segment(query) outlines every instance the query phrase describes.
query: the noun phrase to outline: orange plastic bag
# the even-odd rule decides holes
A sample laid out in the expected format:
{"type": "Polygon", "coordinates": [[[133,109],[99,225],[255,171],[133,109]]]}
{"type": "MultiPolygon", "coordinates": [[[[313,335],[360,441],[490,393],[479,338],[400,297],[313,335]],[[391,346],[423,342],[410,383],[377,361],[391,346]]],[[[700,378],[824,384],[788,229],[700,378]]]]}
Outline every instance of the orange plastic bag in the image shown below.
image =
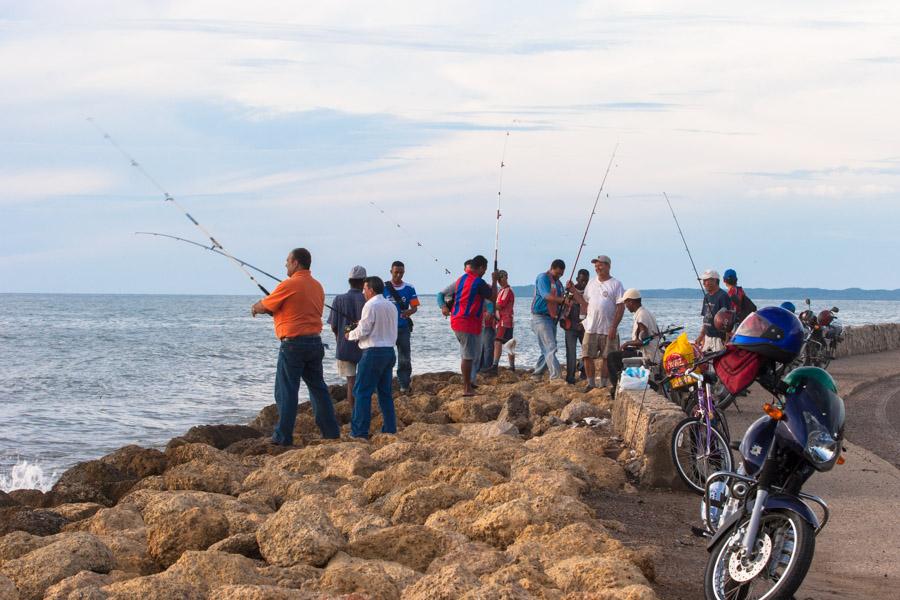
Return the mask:
{"type": "MultiPolygon", "coordinates": [[[[686,374],[695,360],[695,354],[693,346],[688,339],[686,333],[681,333],[676,340],[669,345],[664,352],[663,361],[663,366],[668,376],[686,374]]],[[[690,386],[694,381],[691,377],[679,376],[671,380],[669,385],[674,389],[690,386]]]]}

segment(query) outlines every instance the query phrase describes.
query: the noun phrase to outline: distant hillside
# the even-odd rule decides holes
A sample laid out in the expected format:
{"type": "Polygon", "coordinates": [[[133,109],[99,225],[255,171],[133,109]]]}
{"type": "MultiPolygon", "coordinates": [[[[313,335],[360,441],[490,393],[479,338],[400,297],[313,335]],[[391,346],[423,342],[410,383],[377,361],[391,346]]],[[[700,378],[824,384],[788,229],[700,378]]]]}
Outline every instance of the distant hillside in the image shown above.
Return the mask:
{"type": "MultiPolygon", "coordinates": [[[[808,297],[818,300],[900,300],[900,289],[890,290],[866,290],[858,288],[851,288],[840,290],[834,290],[818,288],[745,288],[745,292],[753,299],[768,299],[797,301],[808,297]]],[[[643,296],[649,298],[699,298],[701,293],[699,288],[650,289],[640,290],[643,296]]],[[[523,286],[512,286],[517,297],[527,297],[534,294],[534,285],[523,286]]]]}

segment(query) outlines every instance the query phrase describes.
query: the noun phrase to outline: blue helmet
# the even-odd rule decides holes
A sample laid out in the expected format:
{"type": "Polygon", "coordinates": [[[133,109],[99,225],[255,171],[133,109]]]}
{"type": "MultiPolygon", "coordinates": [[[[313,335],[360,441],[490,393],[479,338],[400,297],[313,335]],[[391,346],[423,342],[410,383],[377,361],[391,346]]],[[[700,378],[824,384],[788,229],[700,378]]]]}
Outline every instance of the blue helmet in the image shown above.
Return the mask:
{"type": "Polygon", "coordinates": [[[784,301],[780,306],[785,309],[791,312],[792,313],[796,313],[796,308],[795,306],[792,302],[788,301],[784,301]]]}
{"type": "Polygon", "coordinates": [[[756,353],[783,363],[789,362],[795,358],[801,350],[804,338],[803,328],[798,318],[794,314],[782,307],[765,307],[754,312],[744,319],[732,338],[731,343],[746,350],[756,353]]]}
{"type": "Polygon", "coordinates": [[[729,268],[724,272],[723,276],[723,280],[732,283],[737,283],[737,275],[734,269],[729,268]]]}

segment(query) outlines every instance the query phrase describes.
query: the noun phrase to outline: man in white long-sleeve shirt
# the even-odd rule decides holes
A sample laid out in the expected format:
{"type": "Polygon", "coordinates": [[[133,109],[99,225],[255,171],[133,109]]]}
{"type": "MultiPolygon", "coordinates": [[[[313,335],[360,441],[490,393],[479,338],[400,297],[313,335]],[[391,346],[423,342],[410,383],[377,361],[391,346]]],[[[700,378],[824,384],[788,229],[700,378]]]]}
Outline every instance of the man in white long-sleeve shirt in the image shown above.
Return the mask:
{"type": "Polygon", "coordinates": [[[363,355],[359,363],[353,392],[356,399],[351,417],[351,437],[368,438],[371,419],[371,395],[377,390],[379,406],[383,417],[382,433],[396,433],[396,419],[392,395],[392,371],[397,359],[394,348],[397,339],[398,323],[397,309],[391,301],[384,297],[384,282],[378,277],[366,277],[363,290],[366,300],[357,327],[345,335],[350,340],[357,341],[363,355]]]}

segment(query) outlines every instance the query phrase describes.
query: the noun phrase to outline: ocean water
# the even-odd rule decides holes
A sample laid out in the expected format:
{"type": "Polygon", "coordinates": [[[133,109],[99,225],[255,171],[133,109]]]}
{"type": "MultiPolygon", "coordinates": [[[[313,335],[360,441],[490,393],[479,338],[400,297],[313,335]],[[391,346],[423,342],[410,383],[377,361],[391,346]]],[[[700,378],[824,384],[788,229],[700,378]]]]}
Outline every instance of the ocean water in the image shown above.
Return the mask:
{"type": "MultiPolygon", "coordinates": [[[[158,447],[195,425],[211,423],[246,423],[262,408],[273,402],[273,385],[278,346],[269,317],[250,318],[249,309],[255,296],[212,296],[0,294],[0,489],[34,488],[48,489],[63,471],[79,461],[96,458],[128,443],[158,447]]],[[[416,315],[412,346],[414,373],[459,369],[458,344],[430,295],[416,315]]],[[[698,299],[647,299],[644,304],[655,314],[660,325],[683,324],[692,337],[699,331],[698,299]]],[[[845,325],[900,321],[900,302],[837,301],[845,325]]],[[[516,299],[517,365],[532,366],[538,353],[529,318],[530,298],[516,299]]],[[[322,333],[326,344],[325,376],[328,383],[339,383],[333,360],[334,340],[330,330],[322,333]]],[[[627,315],[620,328],[620,337],[629,335],[631,322],[627,315]]],[[[559,333],[560,357],[564,362],[563,335],[559,333]]],[[[824,308],[826,302],[813,302],[813,307],[824,308]]]]}

